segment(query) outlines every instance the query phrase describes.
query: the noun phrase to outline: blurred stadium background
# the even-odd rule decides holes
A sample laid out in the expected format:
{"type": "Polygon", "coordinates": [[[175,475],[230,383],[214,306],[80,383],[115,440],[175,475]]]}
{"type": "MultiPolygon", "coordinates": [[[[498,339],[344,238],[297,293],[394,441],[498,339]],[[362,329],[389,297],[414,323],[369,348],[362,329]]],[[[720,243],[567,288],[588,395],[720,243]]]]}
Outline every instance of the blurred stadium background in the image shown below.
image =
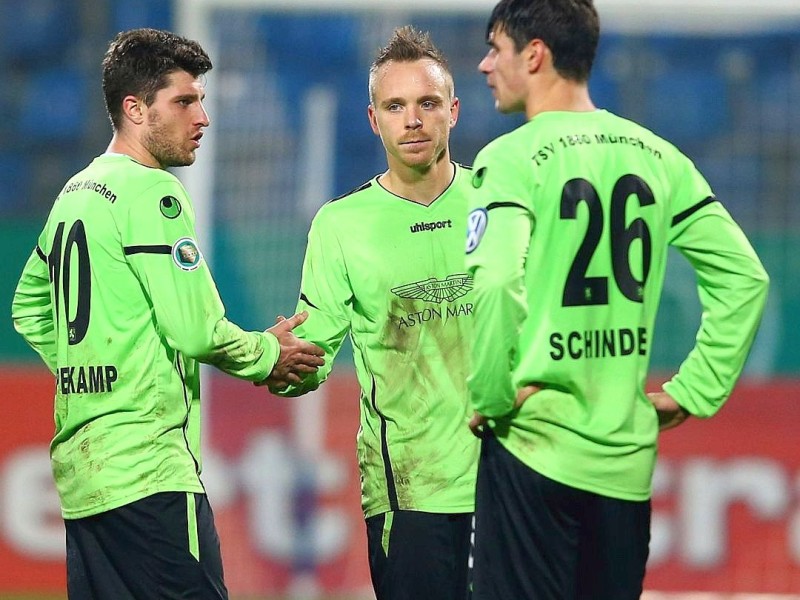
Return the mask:
{"type": "MultiPolygon", "coordinates": [[[[174,29],[204,42],[215,64],[207,85],[212,124],[194,168],[177,170],[198,205],[200,237],[231,318],[247,328],[262,328],[294,308],[308,221],[322,201],[350,190],[384,168],[384,155],[366,120],[368,64],[395,27],[409,22],[430,31],[451,59],[463,112],[451,141],[454,159],[468,164],[483,144],[521,121],[497,115],[476,65],[485,52],[484,25],[494,0],[361,1],[349,0],[0,0],[0,217],[0,234],[8,254],[0,263],[0,296],[7,312],[15,283],[53,200],[66,178],[106,148],[110,134],[100,94],[99,63],[108,41],[119,30],[142,26],[174,29]]],[[[800,316],[800,2],[796,0],[597,0],[605,31],[590,88],[598,105],[639,121],[676,143],[699,165],[726,206],[750,236],[773,280],[768,309],[743,381],[719,416],[707,422],[692,422],[664,436],[654,490],[653,541],[647,587],[650,600],[800,597],[800,316]]],[[[233,598],[370,598],[354,453],[358,394],[349,353],[344,353],[324,390],[296,401],[275,399],[249,385],[207,374],[206,479],[221,531],[228,583],[233,598]]],[[[0,387],[5,415],[0,442],[0,598],[64,598],[63,531],[49,471],[47,447],[52,428],[51,379],[11,327],[8,311],[0,323],[0,387]]],[[[699,315],[691,269],[677,255],[670,268],[654,342],[653,385],[669,375],[691,346],[699,315]]]]}

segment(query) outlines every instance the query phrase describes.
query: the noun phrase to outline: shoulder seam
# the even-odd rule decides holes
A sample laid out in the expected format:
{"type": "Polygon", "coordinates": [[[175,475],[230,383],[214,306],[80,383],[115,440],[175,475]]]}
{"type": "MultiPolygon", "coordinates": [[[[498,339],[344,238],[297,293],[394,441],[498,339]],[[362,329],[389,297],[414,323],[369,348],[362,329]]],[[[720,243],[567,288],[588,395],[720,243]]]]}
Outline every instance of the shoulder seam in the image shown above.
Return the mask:
{"type": "Polygon", "coordinates": [[[372,180],[370,180],[361,185],[356,188],[349,191],[326,202],[326,204],[332,203],[364,190],[372,186],[372,180]]]}

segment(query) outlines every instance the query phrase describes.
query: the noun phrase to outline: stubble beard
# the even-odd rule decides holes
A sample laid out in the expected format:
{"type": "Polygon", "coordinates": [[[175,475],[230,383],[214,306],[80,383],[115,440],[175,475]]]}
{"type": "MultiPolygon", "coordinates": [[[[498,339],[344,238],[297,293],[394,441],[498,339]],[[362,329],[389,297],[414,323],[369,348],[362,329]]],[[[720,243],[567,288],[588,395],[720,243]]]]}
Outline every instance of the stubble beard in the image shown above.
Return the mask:
{"type": "Polygon", "coordinates": [[[144,144],[148,151],[163,168],[188,166],[194,163],[196,158],[194,151],[183,151],[177,145],[170,142],[169,133],[166,126],[161,123],[158,118],[158,114],[154,114],[150,121],[150,127],[143,141],[144,144]]]}
{"type": "Polygon", "coordinates": [[[430,170],[443,160],[447,149],[447,145],[432,150],[430,154],[426,153],[415,156],[413,160],[405,160],[406,166],[420,172],[426,172],[430,170]]]}

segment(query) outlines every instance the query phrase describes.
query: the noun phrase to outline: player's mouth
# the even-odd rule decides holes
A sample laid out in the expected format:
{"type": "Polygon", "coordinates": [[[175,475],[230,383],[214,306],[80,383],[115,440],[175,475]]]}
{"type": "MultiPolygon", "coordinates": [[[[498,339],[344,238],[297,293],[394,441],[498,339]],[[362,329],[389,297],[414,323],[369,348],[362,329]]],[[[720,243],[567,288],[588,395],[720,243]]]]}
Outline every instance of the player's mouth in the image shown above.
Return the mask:
{"type": "Polygon", "coordinates": [[[195,148],[199,148],[201,144],[200,145],[200,141],[203,136],[203,132],[199,132],[199,133],[192,137],[191,140],[195,148]]]}
{"type": "Polygon", "coordinates": [[[400,142],[401,147],[402,146],[415,148],[420,147],[430,142],[430,139],[413,139],[411,140],[407,140],[400,142]]]}

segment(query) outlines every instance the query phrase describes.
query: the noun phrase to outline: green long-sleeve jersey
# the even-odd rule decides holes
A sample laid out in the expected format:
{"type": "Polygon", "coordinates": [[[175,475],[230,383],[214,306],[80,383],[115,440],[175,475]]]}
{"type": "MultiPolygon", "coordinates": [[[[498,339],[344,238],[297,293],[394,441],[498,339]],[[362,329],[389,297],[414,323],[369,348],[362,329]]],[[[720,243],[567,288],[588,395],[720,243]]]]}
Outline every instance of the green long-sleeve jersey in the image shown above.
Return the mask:
{"type": "Polygon", "coordinates": [[[690,160],[673,146],[639,125],[602,110],[590,112],[545,112],[486,146],[475,159],[468,232],[467,263],[475,285],[475,340],[469,384],[472,402],[479,413],[494,418],[493,431],[501,443],[524,463],[548,477],[574,487],[621,499],[649,499],[658,433],[657,416],[644,391],[654,335],[653,327],[663,284],[669,245],[678,249],[694,266],[703,313],[695,346],[665,389],[689,413],[703,418],[716,412],[731,392],[751,346],[765,304],[768,278],[752,247],[690,160]],[[543,387],[518,410],[513,409],[516,389],[531,382],[543,387]]]}
{"type": "Polygon", "coordinates": [[[467,426],[469,412],[466,382],[472,315],[472,279],[465,273],[463,238],[466,225],[466,188],[469,184],[469,171],[458,164],[451,185],[428,207],[391,194],[374,178],[356,190],[324,205],[314,218],[309,233],[297,310],[308,310],[308,320],[294,330],[298,336],[325,349],[325,364],[301,386],[290,387],[284,395],[297,395],[314,388],[327,378],[334,359],[348,333],[353,343],[356,372],[361,389],[357,453],[361,473],[363,509],[366,517],[392,510],[415,510],[440,513],[472,512],[478,445],[467,426]]]}
{"type": "Polygon", "coordinates": [[[201,492],[199,359],[243,379],[261,381],[271,372],[280,351],[275,336],[259,332],[245,332],[225,319],[223,305],[196,241],[193,206],[180,182],[167,171],[146,167],[123,155],[104,153],[66,183],[55,202],[36,246],[25,266],[13,300],[12,312],[15,328],[41,356],[55,376],[55,433],[51,445],[52,467],[65,518],[79,518],[109,510],[160,491],[201,492]]]}

